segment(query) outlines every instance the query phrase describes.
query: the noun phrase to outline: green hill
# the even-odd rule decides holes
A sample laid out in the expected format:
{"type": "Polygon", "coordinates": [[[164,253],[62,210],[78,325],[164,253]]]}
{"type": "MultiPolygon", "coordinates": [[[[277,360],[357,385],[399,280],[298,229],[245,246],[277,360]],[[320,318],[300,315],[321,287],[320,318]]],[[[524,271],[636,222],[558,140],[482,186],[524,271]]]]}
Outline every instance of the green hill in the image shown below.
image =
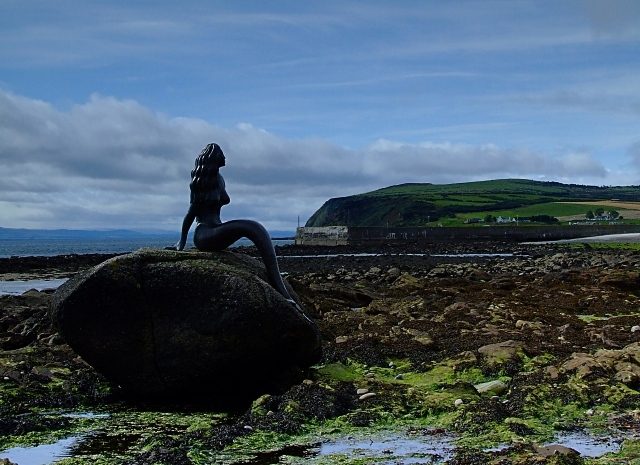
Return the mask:
{"type": "Polygon", "coordinates": [[[330,199],[310,217],[305,226],[349,225],[354,226],[423,226],[427,224],[462,225],[467,218],[478,217],[483,218],[488,214],[516,216],[542,215],[559,216],[580,215],[591,209],[598,208],[598,204],[590,205],[582,202],[597,201],[627,202],[640,201],[640,186],[604,187],[534,181],[521,179],[505,179],[486,181],[438,185],[409,183],[384,188],[370,192],[352,196],[330,199]],[[555,202],[581,202],[580,204],[559,204],[555,202]]]}

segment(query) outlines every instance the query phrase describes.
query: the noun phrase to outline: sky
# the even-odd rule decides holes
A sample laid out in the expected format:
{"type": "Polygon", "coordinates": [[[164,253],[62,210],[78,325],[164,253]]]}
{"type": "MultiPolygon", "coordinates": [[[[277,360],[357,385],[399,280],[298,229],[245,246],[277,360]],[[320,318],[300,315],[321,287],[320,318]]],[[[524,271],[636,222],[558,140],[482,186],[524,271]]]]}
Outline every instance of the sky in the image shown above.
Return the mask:
{"type": "Polygon", "coordinates": [[[195,157],[208,142],[217,142],[226,154],[227,166],[221,169],[232,202],[222,210],[223,220],[246,218],[260,221],[270,230],[292,230],[331,197],[341,197],[407,182],[443,183],[502,178],[519,178],[598,185],[640,185],[640,0],[428,1],[277,0],[193,1],[0,0],[0,227],[98,229],[177,230],[189,203],[189,175],[195,157]]]}

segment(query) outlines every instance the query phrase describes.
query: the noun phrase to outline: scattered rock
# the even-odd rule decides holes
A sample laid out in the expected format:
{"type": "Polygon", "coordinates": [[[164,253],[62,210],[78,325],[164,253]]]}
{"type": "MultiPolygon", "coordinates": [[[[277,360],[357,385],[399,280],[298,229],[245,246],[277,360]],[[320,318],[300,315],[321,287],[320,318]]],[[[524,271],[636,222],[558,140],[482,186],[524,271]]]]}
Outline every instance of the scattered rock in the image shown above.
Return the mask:
{"type": "Polygon", "coordinates": [[[359,396],[358,400],[361,401],[363,401],[376,396],[376,393],[372,392],[368,392],[359,396]]]}
{"type": "Polygon", "coordinates": [[[464,401],[461,399],[459,398],[454,401],[454,405],[455,407],[459,407],[463,405],[464,405],[464,401]]]}

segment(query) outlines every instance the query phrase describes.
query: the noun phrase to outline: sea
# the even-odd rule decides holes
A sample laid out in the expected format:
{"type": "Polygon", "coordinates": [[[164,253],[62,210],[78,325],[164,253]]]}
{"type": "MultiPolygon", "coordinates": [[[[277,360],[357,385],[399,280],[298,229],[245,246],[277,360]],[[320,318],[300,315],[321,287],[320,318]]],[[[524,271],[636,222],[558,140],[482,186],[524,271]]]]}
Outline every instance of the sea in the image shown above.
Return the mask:
{"type": "MultiPolygon", "coordinates": [[[[142,248],[163,248],[174,245],[179,237],[175,236],[149,235],[151,236],[138,236],[130,238],[87,238],[27,239],[0,239],[0,258],[31,256],[47,256],[77,254],[122,253],[130,252],[142,248]]],[[[248,246],[253,245],[248,239],[241,239],[230,247],[248,246]]],[[[292,244],[294,240],[273,240],[274,245],[292,244]]]]}
{"type": "MultiPolygon", "coordinates": [[[[32,256],[48,256],[78,254],[126,253],[142,248],[157,248],[161,249],[174,244],[178,237],[157,235],[139,236],[128,238],[62,238],[0,239],[0,258],[32,256]]],[[[67,280],[64,279],[4,280],[0,279],[0,295],[19,295],[31,289],[40,290],[55,289],[67,280]]],[[[230,247],[239,247],[253,245],[248,239],[241,239],[230,247]]],[[[274,245],[280,245],[293,244],[294,240],[282,239],[273,239],[274,245]]]]}

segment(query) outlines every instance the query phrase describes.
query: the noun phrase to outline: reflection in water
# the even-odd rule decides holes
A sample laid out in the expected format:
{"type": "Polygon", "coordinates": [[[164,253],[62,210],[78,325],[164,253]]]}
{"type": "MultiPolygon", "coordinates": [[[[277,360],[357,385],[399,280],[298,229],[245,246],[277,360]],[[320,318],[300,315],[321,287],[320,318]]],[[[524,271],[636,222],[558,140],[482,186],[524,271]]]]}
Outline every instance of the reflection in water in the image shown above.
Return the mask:
{"type": "Polygon", "coordinates": [[[593,436],[581,431],[574,431],[561,434],[553,442],[546,444],[559,444],[574,449],[583,456],[592,458],[599,457],[607,453],[616,452],[620,451],[622,439],[618,438],[613,438],[609,436],[605,437],[601,436],[593,436]]]}
{"type": "Polygon", "coordinates": [[[0,457],[9,459],[12,462],[21,465],[48,465],[56,460],[71,456],[70,452],[75,445],[81,440],[83,436],[72,436],[63,439],[52,444],[47,444],[31,447],[16,447],[0,451],[0,457]]]}
{"type": "Polygon", "coordinates": [[[362,458],[387,456],[390,462],[395,464],[424,463],[434,464],[443,462],[452,458],[455,446],[453,437],[442,434],[419,437],[411,437],[391,432],[387,435],[367,438],[349,438],[330,441],[322,444],[317,452],[319,456],[339,455],[362,458]]]}

